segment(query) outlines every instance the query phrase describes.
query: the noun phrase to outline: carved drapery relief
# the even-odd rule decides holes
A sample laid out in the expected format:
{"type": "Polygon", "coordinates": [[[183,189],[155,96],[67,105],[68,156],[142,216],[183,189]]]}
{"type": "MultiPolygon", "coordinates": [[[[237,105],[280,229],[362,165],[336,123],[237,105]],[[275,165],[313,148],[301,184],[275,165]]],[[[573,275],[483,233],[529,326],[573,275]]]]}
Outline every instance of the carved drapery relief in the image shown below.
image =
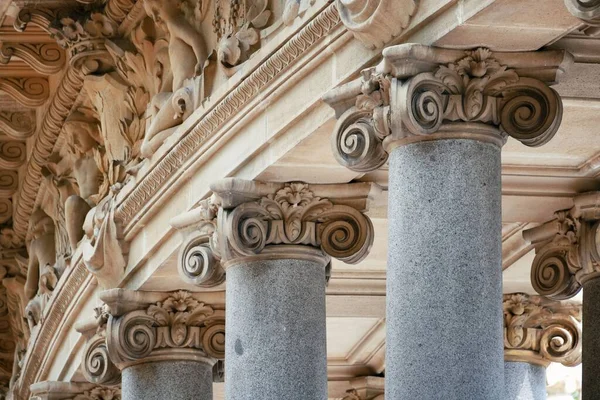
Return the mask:
{"type": "Polygon", "coordinates": [[[111,360],[120,370],[139,361],[158,361],[166,358],[206,362],[212,365],[219,359],[224,359],[225,325],[224,304],[206,304],[198,295],[183,291],[168,293],[136,292],[114,289],[101,293],[100,298],[107,303],[109,314],[106,331],[106,343],[111,360]]]}
{"type": "Polygon", "coordinates": [[[184,241],[179,259],[180,274],[186,281],[201,286],[219,283],[222,276],[221,269],[242,260],[262,255],[269,257],[279,253],[281,258],[311,258],[327,264],[330,256],[350,264],[360,262],[368,253],[374,240],[372,222],[363,213],[368,207],[367,202],[379,189],[369,184],[337,185],[309,185],[301,183],[273,184],[233,179],[225,179],[210,186],[216,197],[203,203],[200,208],[173,220],[171,224],[184,231],[184,241]]]}
{"type": "Polygon", "coordinates": [[[600,193],[593,192],[580,195],[574,198],[574,205],[572,209],[555,212],[555,219],[537,227],[524,231],[523,236],[525,240],[535,245],[536,252],[531,271],[531,282],[537,293],[556,300],[568,299],[576,295],[581,289],[584,282],[588,279],[594,278],[600,275],[600,249],[598,245],[599,241],[600,213],[597,207],[600,193]]]}
{"type": "Polygon", "coordinates": [[[528,146],[539,146],[550,140],[556,132],[562,118],[562,103],[557,93],[547,86],[554,82],[571,59],[565,52],[521,53],[493,53],[485,48],[466,52],[434,48],[420,45],[406,44],[384,49],[384,59],[379,66],[363,71],[362,79],[347,84],[328,93],[323,99],[336,110],[338,121],[332,137],[333,153],[340,164],[359,172],[371,171],[385,164],[389,152],[396,146],[430,138],[437,134],[449,136],[466,134],[470,129],[480,139],[502,144],[508,135],[528,146]],[[457,123],[472,124],[461,129],[457,123]]]}
{"type": "Polygon", "coordinates": [[[412,0],[336,0],[336,5],[343,23],[350,32],[367,47],[372,48],[381,47],[392,40],[393,37],[397,36],[408,26],[412,16],[414,15],[417,9],[418,1],[412,0]]]}
{"type": "Polygon", "coordinates": [[[64,65],[66,60],[65,54],[57,44],[47,43],[11,43],[3,42],[0,46],[0,63],[8,64],[13,56],[17,57],[23,60],[32,68],[39,73],[44,75],[48,75],[56,73],[60,71],[64,65]]]}
{"type": "Polygon", "coordinates": [[[503,309],[504,313],[504,338],[505,360],[531,363],[546,366],[551,362],[556,362],[568,366],[574,366],[581,363],[582,349],[581,306],[574,304],[563,304],[545,299],[539,296],[531,296],[521,293],[504,295],[503,309]]]}

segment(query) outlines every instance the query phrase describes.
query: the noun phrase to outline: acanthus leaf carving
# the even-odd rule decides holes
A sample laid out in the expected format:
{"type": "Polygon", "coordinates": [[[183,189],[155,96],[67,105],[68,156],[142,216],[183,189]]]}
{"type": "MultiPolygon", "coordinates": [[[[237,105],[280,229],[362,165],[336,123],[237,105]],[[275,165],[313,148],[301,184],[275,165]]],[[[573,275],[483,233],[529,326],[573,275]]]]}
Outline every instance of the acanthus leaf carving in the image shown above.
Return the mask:
{"type": "MultiPolygon", "coordinates": [[[[223,308],[207,304],[186,291],[161,294],[160,300],[153,302],[134,300],[137,304],[133,307],[125,305],[125,312],[119,312],[119,307],[112,298],[117,291],[104,292],[101,296],[108,304],[110,314],[107,326],[107,345],[111,360],[121,369],[132,363],[146,359],[158,359],[174,350],[182,357],[203,358],[212,365],[219,359],[224,359],[224,346],[225,324],[223,308]]],[[[135,296],[121,291],[123,300],[129,296],[135,296]]]]}
{"type": "Polygon", "coordinates": [[[11,43],[3,42],[0,46],[0,63],[8,64],[13,56],[20,58],[36,71],[45,75],[50,75],[59,72],[65,64],[66,57],[64,53],[58,45],[50,43],[11,43]]]}
{"type": "Polygon", "coordinates": [[[458,123],[478,124],[473,133],[480,138],[502,147],[507,135],[528,146],[540,146],[548,142],[558,130],[562,117],[562,103],[557,93],[548,87],[572,59],[564,53],[540,53],[534,61],[541,70],[527,70],[534,66],[524,65],[525,55],[510,60],[515,66],[502,63],[503,54],[483,48],[464,52],[407,44],[388,48],[384,52],[384,59],[379,66],[364,71],[361,80],[333,90],[323,99],[335,109],[338,120],[332,139],[333,154],[341,164],[355,171],[364,172],[376,169],[385,163],[389,151],[401,144],[417,141],[434,134],[452,135],[458,123]],[[553,73],[548,75],[541,69],[548,69],[553,73]]]}
{"type": "Polygon", "coordinates": [[[582,343],[581,332],[581,306],[574,304],[564,304],[550,301],[538,296],[531,296],[521,293],[504,295],[504,333],[505,360],[514,361],[521,361],[544,365],[554,362],[562,363],[567,366],[573,366],[581,363],[581,349],[582,343]]]}

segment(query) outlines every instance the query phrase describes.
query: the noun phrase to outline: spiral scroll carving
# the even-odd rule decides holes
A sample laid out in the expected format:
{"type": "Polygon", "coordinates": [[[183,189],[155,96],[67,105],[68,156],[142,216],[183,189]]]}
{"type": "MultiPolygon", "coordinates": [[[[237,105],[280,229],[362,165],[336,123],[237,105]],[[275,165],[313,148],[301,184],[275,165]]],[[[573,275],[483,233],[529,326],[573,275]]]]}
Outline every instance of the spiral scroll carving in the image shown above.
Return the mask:
{"type": "Polygon", "coordinates": [[[380,167],[387,161],[388,155],[385,151],[382,144],[382,139],[377,133],[371,121],[369,111],[360,111],[355,108],[352,108],[342,115],[338,121],[333,135],[331,136],[333,153],[338,162],[342,165],[354,171],[361,172],[366,172],[371,171],[380,167]]]}
{"type": "Polygon", "coordinates": [[[576,262],[576,254],[568,247],[558,246],[544,249],[537,254],[534,260],[531,271],[531,280],[533,288],[541,295],[557,300],[561,300],[570,298],[577,294],[581,289],[581,285],[572,272],[573,266],[576,262]]]}
{"type": "Polygon", "coordinates": [[[321,238],[321,246],[324,252],[332,257],[353,265],[363,260],[368,254],[373,243],[374,238],[372,222],[361,213],[349,207],[339,206],[336,209],[329,212],[325,212],[321,219],[327,221],[322,224],[321,238]]]}
{"type": "Polygon", "coordinates": [[[551,324],[544,328],[540,341],[540,352],[545,358],[553,362],[557,362],[569,366],[574,366],[581,363],[581,330],[576,322],[565,318],[560,324],[551,324]]]}
{"type": "Polygon", "coordinates": [[[83,373],[88,382],[105,385],[118,385],[121,381],[121,375],[119,370],[110,359],[106,343],[106,338],[103,336],[96,336],[89,341],[84,351],[83,373]]]}
{"type": "Polygon", "coordinates": [[[11,169],[15,169],[22,165],[25,161],[26,153],[26,147],[24,142],[16,141],[0,141],[0,168],[11,169]]]}
{"type": "Polygon", "coordinates": [[[180,276],[186,281],[200,287],[213,287],[223,282],[225,277],[224,272],[213,252],[210,244],[209,237],[206,236],[192,237],[182,248],[180,255],[179,270],[180,276]]]}
{"type": "Polygon", "coordinates": [[[441,126],[445,116],[445,103],[442,91],[443,85],[434,77],[430,74],[426,73],[418,75],[404,83],[397,83],[397,87],[396,96],[392,97],[392,107],[397,105],[403,125],[414,135],[427,135],[438,131],[441,126]]]}
{"type": "Polygon", "coordinates": [[[137,311],[120,318],[110,318],[108,324],[107,331],[111,333],[107,335],[107,343],[111,358],[115,363],[119,363],[138,360],[149,356],[156,345],[156,332],[153,328],[153,319],[147,316],[145,312],[141,311],[137,311]]]}
{"type": "Polygon", "coordinates": [[[593,24],[597,24],[600,19],[600,0],[565,0],[565,4],[568,10],[576,17],[593,24]]]}
{"type": "Polygon", "coordinates": [[[208,355],[214,358],[219,359],[225,359],[225,327],[224,322],[217,322],[207,327],[203,334],[202,344],[205,351],[208,355]]]}
{"type": "Polygon", "coordinates": [[[524,144],[531,147],[541,146],[551,140],[557,131],[562,119],[563,106],[559,95],[553,90],[535,79],[521,78],[518,84],[507,89],[504,93],[504,99],[501,106],[500,115],[501,129],[510,136],[524,144]]]}
{"type": "Polygon", "coordinates": [[[49,97],[49,86],[47,78],[30,77],[32,78],[0,78],[0,91],[2,91],[14,98],[19,103],[26,107],[35,107],[43,105],[49,97]]]}

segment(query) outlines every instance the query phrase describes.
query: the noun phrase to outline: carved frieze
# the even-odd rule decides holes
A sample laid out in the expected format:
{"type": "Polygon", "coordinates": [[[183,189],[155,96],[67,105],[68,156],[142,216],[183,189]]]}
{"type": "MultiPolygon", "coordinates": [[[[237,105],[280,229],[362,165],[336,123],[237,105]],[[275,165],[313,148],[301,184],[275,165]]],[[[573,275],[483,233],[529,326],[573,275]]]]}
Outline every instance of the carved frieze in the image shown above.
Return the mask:
{"type": "Polygon", "coordinates": [[[109,314],[106,331],[106,343],[111,360],[118,368],[123,369],[142,360],[147,361],[157,361],[165,359],[174,359],[201,361],[213,365],[217,359],[224,359],[225,320],[224,304],[209,304],[203,301],[199,295],[183,291],[170,293],[136,292],[119,289],[104,291],[100,296],[107,306],[109,314]]]}
{"type": "Polygon", "coordinates": [[[16,112],[0,111],[0,132],[5,134],[15,139],[22,140],[31,136],[35,131],[35,123],[33,114],[25,112],[16,112]]]}
{"type": "Polygon", "coordinates": [[[363,214],[369,201],[377,193],[378,188],[369,184],[337,185],[310,185],[302,183],[274,184],[234,179],[226,179],[211,185],[215,198],[203,202],[201,207],[171,221],[175,227],[193,232],[187,235],[179,259],[180,275],[189,282],[197,285],[218,284],[222,274],[221,269],[245,259],[263,256],[270,257],[280,252],[282,257],[292,258],[297,257],[314,259],[327,264],[330,256],[348,263],[357,263],[366,257],[374,240],[373,229],[370,219],[363,214]]]}
{"type": "Polygon", "coordinates": [[[599,192],[592,192],[579,195],[574,198],[574,207],[568,210],[562,210],[555,213],[555,219],[539,226],[522,232],[525,240],[535,245],[536,252],[531,271],[531,282],[536,292],[544,296],[558,300],[571,298],[580,291],[584,282],[588,279],[594,278],[600,275],[600,249],[598,245],[600,241],[600,212],[597,206],[600,196],[599,192]]]}
{"type": "Polygon", "coordinates": [[[121,400],[121,392],[120,388],[114,387],[106,387],[90,384],[65,382],[47,381],[43,381],[31,385],[31,399],[34,400],[121,400]]]}
{"type": "Polygon", "coordinates": [[[387,43],[391,41],[393,37],[398,36],[409,24],[411,18],[417,10],[418,5],[418,1],[411,0],[336,0],[336,4],[342,21],[348,30],[367,47],[372,48],[382,47],[387,43]]]}
{"type": "Polygon", "coordinates": [[[5,78],[0,78],[0,90],[10,96],[25,107],[35,107],[43,105],[49,99],[49,87],[47,78],[37,77],[25,77],[17,78],[7,77],[5,78]]]}
{"type": "Polygon", "coordinates": [[[528,146],[539,146],[551,139],[556,132],[562,118],[562,103],[557,93],[547,85],[554,83],[571,59],[565,52],[520,53],[495,53],[483,48],[472,51],[447,50],[412,44],[389,47],[383,51],[384,59],[377,67],[365,70],[361,79],[332,90],[323,99],[335,109],[338,120],[332,138],[333,151],[337,161],[350,169],[361,172],[371,171],[386,163],[388,153],[397,146],[442,135],[458,137],[467,133],[456,123],[469,123],[478,138],[501,145],[508,135],[528,146]]]}
{"type": "Polygon", "coordinates": [[[581,363],[582,349],[581,305],[573,304],[563,304],[545,299],[539,296],[531,296],[521,293],[505,294],[503,303],[504,317],[504,338],[505,360],[531,363],[546,366],[551,362],[557,362],[570,367],[581,363]]]}

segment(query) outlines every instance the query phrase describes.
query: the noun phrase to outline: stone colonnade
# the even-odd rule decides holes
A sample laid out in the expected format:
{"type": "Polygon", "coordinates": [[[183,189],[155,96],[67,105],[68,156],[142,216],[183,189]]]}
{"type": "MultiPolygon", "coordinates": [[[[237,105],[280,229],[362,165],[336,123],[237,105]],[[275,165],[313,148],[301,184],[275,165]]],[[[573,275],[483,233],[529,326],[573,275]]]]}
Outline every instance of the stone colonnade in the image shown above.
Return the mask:
{"type": "MultiPolygon", "coordinates": [[[[544,321],[524,322],[522,307],[532,315],[532,304],[553,321],[572,322],[546,303],[517,295],[504,300],[504,334],[502,312],[500,151],[509,136],[528,146],[541,146],[556,134],[562,115],[562,100],[550,87],[571,60],[565,52],[493,53],[484,48],[471,51],[447,50],[411,44],[386,48],[380,65],[363,72],[362,78],[330,91],[324,100],[335,109],[338,120],[332,139],[334,154],[341,164],[360,173],[377,169],[389,160],[389,223],[385,399],[433,398],[505,400],[506,384],[526,372],[531,398],[540,398],[545,365],[550,361],[572,362],[580,339],[569,347],[569,357],[543,352],[542,339],[555,338],[544,321]]],[[[226,301],[209,299],[209,293],[148,293],[113,290],[101,294],[106,307],[99,315],[97,332],[89,336],[86,357],[86,377],[99,384],[113,381],[120,371],[124,399],[147,398],[212,398],[213,365],[225,358],[226,399],[327,399],[325,286],[331,257],[351,264],[362,261],[374,241],[372,224],[365,214],[378,186],[365,183],[330,185],[263,183],[228,178],[211,185],[214,195],[198,208],[172,222],[185,235],[179,265],[182,278],[202,288],[223,282],[226,271],[226,301]]]]}

